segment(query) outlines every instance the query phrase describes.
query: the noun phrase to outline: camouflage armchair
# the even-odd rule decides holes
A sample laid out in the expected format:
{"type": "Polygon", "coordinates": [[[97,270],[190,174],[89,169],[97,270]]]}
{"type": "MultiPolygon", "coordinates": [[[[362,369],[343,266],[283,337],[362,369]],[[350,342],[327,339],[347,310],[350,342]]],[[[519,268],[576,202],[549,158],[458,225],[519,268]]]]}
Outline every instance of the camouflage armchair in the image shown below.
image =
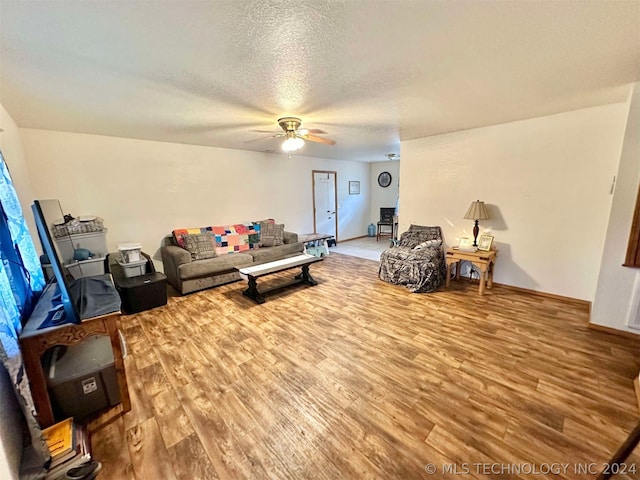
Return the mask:
{"type": "Polygon", "coordinates": [[[398,245],[387,249],[381,254],[379,272],[379,278],[392,284],[405,285],[412,293],[419,293],[432,292],[439,288],[445,279],[446,271],[444,248],[442,244],[442,234],[440,226],[427,226],[411,225],[408,230],[401,235],[398,245]]]}

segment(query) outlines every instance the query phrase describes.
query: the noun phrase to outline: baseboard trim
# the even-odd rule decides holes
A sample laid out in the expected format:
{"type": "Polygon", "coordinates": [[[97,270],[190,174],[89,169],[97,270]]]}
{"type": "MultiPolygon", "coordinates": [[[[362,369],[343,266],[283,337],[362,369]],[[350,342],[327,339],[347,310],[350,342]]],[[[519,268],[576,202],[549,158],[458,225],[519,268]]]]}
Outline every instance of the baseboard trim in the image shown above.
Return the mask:
{"type": "Polygon", "coordinates": [[[588,328],[594,330],[616,335],[627,338],[636,340],[640,340],[640,334],[636,334],[628,331],[625,331],[601,325],[590,323],[588,323],[588,328]]]}
{"type": "Polygon", "coordinates": [[[560,300],[572,303],[578,305],[586,307],[590,314],[591,310],[591,304],[592,302],[585,300],[545,292],[504,284],[494,282],[494,285],[498,285],[501,287],[512,290],[530,294],[538,296],[560,300]]]}
{"type": "Polygon", "coordinates": [[[637,400],[639,409],[640,411],[640,374],[639,376],[635,378],[634,383],[637,400]]]}

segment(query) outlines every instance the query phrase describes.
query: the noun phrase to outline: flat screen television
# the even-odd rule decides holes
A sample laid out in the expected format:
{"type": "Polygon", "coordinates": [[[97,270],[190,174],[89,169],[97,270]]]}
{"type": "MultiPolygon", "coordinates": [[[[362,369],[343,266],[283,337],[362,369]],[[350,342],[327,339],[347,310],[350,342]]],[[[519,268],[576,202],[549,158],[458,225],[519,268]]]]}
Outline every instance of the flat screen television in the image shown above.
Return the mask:
{"type": "Polygon", "coordinates": [[[35,200],[32,208],[37,228],[44,252],[48,258],[54,273],[54,278],[57,285],[58,292],[55,296],[54,304],[52,306],[52,311],[58,308],[60,302],[63,306],[64,312],[66,318],[63,319],[64,323],[80,323],[80,315],[74,304],[73,300],[70,294],[70,289],[73,281],[69,273],[61,260],[57,247],[52,238],[50,227],[56,219],[63,217],[62,211],[59,201],[55,200],[35,200]]]}
{"type": "MultiPolygon", "coordinates": [[[[39,328],[43,328],[64,323],[79,323],[85,319],[120,311],[120,298],[114,285],[110,274],[104,274],[74,279],[65,266],[57,245],[52,236],[51,227],[58,219],[65,218],[59,200],[51,200],[35,200],[32,209],[44,253],[48,256],[57,286],[58,292],[51,307],[50,314],[39,328]],[[51,321],[56,311],[61,309],[64,311],[64,318],[51,325],[51,321]]],[[[62,240],[72,242],[71,236],[62,240]]]]}

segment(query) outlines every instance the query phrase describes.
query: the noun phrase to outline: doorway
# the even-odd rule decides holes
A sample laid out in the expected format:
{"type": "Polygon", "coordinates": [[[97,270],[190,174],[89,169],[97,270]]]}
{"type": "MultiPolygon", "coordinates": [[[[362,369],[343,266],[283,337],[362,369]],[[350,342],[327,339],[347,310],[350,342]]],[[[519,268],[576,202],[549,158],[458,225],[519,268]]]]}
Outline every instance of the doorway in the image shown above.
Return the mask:
{"type": "Polygon", "coordinates": [[[337,171],[324,171],[312,170],[312,177],[313,204],[314,224],[314,233],[319,233],[333,235],[337,243],[338,239],[337,195],[337,171]]]}

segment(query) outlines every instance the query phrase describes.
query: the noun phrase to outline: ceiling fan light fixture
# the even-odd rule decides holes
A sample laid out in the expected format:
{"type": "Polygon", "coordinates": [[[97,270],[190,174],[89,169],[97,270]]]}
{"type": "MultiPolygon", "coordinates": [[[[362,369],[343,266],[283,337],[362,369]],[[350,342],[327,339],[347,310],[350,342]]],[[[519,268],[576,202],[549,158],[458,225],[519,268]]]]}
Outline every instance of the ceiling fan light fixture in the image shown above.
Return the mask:
{"type": "Polygon", "coordinates": [[[306,144],[302,138],[298,137],[292,132],[287,132],[287,139],[283,142],[282,146],[282,150],[286,152],[292,152],[298,150],[306,144]]]}

